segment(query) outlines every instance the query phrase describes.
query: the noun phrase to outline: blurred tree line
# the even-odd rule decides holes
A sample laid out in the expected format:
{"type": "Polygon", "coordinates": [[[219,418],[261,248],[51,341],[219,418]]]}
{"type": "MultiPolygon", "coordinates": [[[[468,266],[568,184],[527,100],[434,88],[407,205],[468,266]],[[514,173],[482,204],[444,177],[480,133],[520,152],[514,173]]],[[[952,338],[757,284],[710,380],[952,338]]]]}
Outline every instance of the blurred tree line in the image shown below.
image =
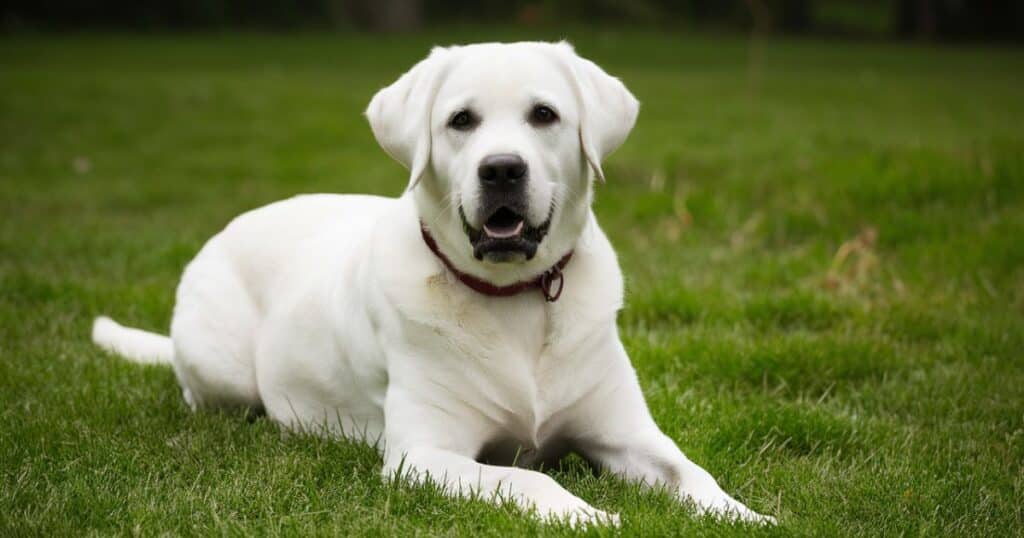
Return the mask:
{"type": "Polygon", "coordinates": [[[0,9],[2,27],[6,30],[108,28],[137,29],[260,28],[324,27],[373,31],[401,31],[437,23],[489,21],[524,24],[556,24],[568,21],[642,24],[667,27],[684,25],[788,33],[877,36],[889,35],[930,39],[988,38],[1020,40],[1024,35],[1024,0],[315,0],[174,0],[152,1],[122,0],[6,0],[0,9]]]}

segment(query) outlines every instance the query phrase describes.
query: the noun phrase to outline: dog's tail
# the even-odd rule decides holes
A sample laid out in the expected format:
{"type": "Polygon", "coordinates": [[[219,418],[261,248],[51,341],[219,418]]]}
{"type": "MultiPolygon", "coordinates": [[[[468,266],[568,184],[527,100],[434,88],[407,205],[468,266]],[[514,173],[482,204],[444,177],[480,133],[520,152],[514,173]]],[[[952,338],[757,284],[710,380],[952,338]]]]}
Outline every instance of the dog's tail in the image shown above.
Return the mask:
{"type": "Polygon", "coordinates": [[[100,316],[95,319],[92,330],[92,339],[95,344],[104,349],[133,362],[144,364],[172,364],[174,354],[172,341],[168,336],[123,326],[108,317],[100,316]]]}

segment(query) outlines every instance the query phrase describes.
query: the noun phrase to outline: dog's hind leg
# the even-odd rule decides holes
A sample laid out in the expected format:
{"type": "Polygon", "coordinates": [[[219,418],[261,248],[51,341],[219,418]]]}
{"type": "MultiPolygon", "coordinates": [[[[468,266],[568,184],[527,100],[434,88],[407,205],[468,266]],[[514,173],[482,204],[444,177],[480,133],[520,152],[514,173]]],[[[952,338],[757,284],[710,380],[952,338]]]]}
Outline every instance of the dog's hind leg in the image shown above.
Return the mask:
{"type": "Polygon", "coordinates": [[[259,410],[262,406],[256,382],[252,352],[254,335],[258,322],[258,312],[236,269],[223,257],[204,252],[186,269],[177,293],[177,300],[171,330],[175,351],[174,369],[181,385],[184,399],[192,409],[205,408],[229,408],[259,410]]]}

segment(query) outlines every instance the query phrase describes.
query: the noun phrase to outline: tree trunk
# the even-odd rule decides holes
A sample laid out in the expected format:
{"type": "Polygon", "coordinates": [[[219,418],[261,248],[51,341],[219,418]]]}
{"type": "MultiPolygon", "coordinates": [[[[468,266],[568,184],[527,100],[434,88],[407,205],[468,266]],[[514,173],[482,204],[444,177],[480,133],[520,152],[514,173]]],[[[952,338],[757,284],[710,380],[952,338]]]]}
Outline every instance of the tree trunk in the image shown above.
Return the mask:
{"type": "Polygon", "coordinates": [[[418,27],[421,22],[421,0],[362,0],[368,28],[375,31],[392,32],[406,31],[418,27]]]}

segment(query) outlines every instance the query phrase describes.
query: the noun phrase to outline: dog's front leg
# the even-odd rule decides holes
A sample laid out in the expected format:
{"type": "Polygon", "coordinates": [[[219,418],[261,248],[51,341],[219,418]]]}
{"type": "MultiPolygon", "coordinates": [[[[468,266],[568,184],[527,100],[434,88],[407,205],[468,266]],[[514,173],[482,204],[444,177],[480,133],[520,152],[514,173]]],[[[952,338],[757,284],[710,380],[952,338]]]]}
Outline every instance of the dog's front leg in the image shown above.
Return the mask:
{"type": "Polygon", "coordinates": [[[774,518],[758,514],[726,493],[709,473],[686,457],[673,440],[660,431],[649,412],[634,371],[614,329],[595,349],[601,350],[597,356],[607,361],[600,370],[602,375],[578,407],[574,420],[573,437],[577,439],[578,448],[583,455],[603,470],[655,487],[664,487],[674,492],[679,498],[693,502],[700,512],[762,523],[775,523],[774,518]]]}
{"type": "Polygon", "coordinates": [[[682,499],[693,502],[700,513],[710,513],[723,517],[761,523],[775,523],[774,518],[756,513],[726,493],[708,472],[687,458],[671,439],[655,428],[644,432],[634,432],[632,439],[611,440],[606,438],[603,442],[591,442],[583,452],[603,470],[655,487],[665,487],[682,499]]]}
{"type": "Polygon", "coordinates": [[[475,496],[494,503],[508,498],[524,511],[536,510],[536,515],[545,520],[558,520],[580,525],[617,522],[617,517],[596,509],[563,488],[551,477],[543,473],[519,468],[481,464],[474,459],[488,434],[485,420],[461,399],[449,397],[453,392],[452,388],[430,381],[424,381],[430,374],[410,374],[413,368],[406,368],[396,373],[388,390],[386,401],[385,451],[383,473],[386,478],[409,479],[417,482],[430,481],[443,487],[446,494],[458,497],[475,496]]]}

